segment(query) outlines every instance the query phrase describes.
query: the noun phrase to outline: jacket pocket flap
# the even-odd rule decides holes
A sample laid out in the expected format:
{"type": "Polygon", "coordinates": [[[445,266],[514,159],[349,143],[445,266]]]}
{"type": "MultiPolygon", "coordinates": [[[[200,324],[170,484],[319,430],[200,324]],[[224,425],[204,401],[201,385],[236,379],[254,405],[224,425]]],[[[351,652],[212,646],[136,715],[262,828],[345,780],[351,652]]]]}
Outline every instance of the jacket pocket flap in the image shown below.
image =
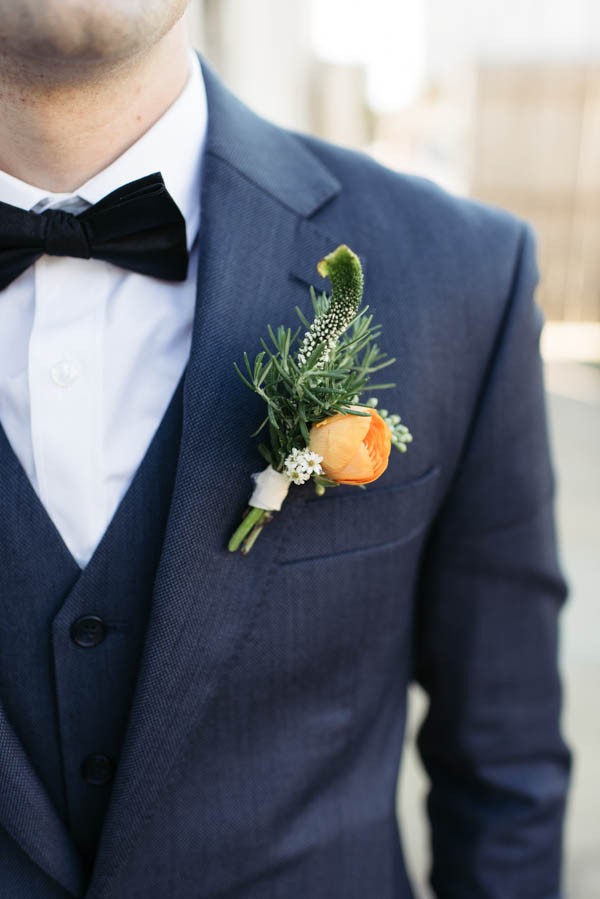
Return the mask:
{"type": "Polygon", "coordinates": [[[435,501],[440,470],[438,466],[432,466],[421,475],[408,481],[384,487],[370,486],[366,490],[334,488],[321,498],[314,497],[298,499],[290,510],[291,516],[279,560],[281,564],[331,556],[409,539],[426,528],[430,522],[435,501]]]}

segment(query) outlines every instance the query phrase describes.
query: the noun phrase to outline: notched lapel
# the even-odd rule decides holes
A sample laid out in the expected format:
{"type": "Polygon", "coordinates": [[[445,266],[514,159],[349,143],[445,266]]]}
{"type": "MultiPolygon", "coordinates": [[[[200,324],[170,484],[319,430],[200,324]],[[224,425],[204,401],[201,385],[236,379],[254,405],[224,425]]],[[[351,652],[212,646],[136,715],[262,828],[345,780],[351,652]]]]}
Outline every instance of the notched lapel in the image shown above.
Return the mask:
{"type": "Polygon", "coordinates": [[[84,888],[84,868],[75,846],[7,718],[0,700],[0,823],[29,857],[36,864],[74,896],[81,896],[84,888]]]}
{"type": "Polygon", "coordinates": [[[197,301],[192,346],[184,389],[183,431],[174,493],[154,592],[152,609],[127,732],[100,841],[96,864],[87,897],[97,899],[110,895],[110,888],[158,807],[161,795],[178,775],[186,745],[200,732],[199,724],[217,692],[221,675],[234,661],[255,621],[285,530],[285,507],[271,534],[266,532],[248,557],[226,552],[226,542],[248,499],[251,473],[262,466],[252,434],[265,412],[259,399],[251,394],[234,373],[233,362],[257,350],[267,324],[295,323],[294,305],[310,305],[307,287],[296,276],[308,275],[320,257],[342,241],[322,233],[302,216],[339,190],[339,183],[301,147],[295,160],[290,137],[234,103],[229,110],[230,96],[210,72],[206,72],[209,107],[209,127],[203,176],[197,301]],[[283,200],[277,197],[277,177],[268,172],[270,157],[284,157],[294,184],[286,180],[283,200]],[[253,148],[262,147],[252,166],[237,162],[242,132],[253,148]],[[305,174],[309,190],[301,197],[305,174]]]}

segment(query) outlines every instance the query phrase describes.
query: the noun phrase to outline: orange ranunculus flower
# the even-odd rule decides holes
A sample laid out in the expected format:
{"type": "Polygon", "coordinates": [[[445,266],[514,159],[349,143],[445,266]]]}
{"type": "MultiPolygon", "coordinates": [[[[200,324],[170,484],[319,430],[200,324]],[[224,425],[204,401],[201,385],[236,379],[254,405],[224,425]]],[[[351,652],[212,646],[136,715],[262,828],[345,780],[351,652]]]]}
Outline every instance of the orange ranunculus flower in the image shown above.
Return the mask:
{"type": "Polygon", "coordinates": [[[322,468],[328,478],[342,484],[367,484],[379,478],[387,468],[391,447],[391,432],[389,427],[375,409],[355,406],[354,408],[363,412],[368,412],[369,416],[338,413],[312,426],[310,433],[310,449],[322,457],[322,468]]]}

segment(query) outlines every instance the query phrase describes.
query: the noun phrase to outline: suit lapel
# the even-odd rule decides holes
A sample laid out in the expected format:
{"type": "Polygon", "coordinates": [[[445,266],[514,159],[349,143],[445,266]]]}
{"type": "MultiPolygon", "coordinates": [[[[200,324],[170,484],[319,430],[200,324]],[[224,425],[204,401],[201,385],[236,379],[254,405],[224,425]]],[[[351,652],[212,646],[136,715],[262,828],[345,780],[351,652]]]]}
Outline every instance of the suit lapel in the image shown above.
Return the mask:
{"type": "Polygon", "coordinates": [[[77,896],[81,895],[84,882],[84,871],[82,862],[73,843],[10,724],[0,702],[0,822],[30,858],[69,892],[77,896]]]}
{"type": "Polygon", "coordinates": [[[198,289],[192,346],[184,390],[183,432],[172,504],[154,591],[153,604],[128,729],[101,838],[88,898],[110,896],[110,887],[141,835],[144,824],[157,809],[161,796],[178,773],[184,749],[216,693],[222,672],[231,664],[249,632],[266,589],[284,527],[282,520],[264,535],[247,558],[227,553],[225,544],[246,503],[251,486],[250,474],[261,466],[251,434],[262,415],[261,402],[244,387],[233,371],[233,362],[256,349],[267,324],[294,323],[294,306],[309,302],[306,280],[325,287],[315,270],[316,262],[342,239],[321,233],[306,217],[339,191],[339,183],[296,139],[259,118],[229,93],[206,63],[202,62],[208,102],[208,129],[202,187],[198,289]]]}

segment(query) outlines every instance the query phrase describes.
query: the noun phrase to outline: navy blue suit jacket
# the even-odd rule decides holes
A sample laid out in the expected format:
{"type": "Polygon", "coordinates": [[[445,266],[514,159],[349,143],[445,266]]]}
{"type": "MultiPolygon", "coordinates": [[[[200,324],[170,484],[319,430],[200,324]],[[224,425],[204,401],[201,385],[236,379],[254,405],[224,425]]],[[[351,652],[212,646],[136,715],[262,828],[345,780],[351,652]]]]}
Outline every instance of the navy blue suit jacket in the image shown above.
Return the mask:
{"type": "Polygon", "coordinates": [[[439,899],[558,899],[561,833],[570,758],[559,731],[560,687],[557,671],[557,616],[566,591],[557,563],[553,523],[553,476],[549,457],[538,345],[541,317],[532,299],[538,275],[531,227],[508,213],[448,194],[427,180],[394,173],[364,155],[269,124],[237,100],[203,61],[208,98],[208,131],[202,194],[198,294],[191,356],[185,386],[182,439],[175,487],[131,715],[91,882],[86,884],[69,835],[0,716],[0,823],[22,850],[22,868],[0,884],[1,897],[52,899],[83,895],[92,899],[406,899],[411,896],[395,816],[395,787],[405,725],[407,686],[418,680],[430,699],[418,746],[432,783],[428,803],[432,830],[433,884],[439,899]],[[257,349],[266,324],[294,323],[296,305],[309,309],[308,284],[328,288],[315,271],[318,259],[344,241],[360,255],[365,269],[365,299],[383,327],[381,344],[398,359],[384,405],[401,413],[415,437],[406,456],[395,455],[384,477],[364,491],[344,486],[317,500],[310,487],[296,488],[247,558],[227,554],[226,542],[248,498],[251,473],[261,466],[252,435],[263,409],[233,373],[232,362],[257,349]]]}

